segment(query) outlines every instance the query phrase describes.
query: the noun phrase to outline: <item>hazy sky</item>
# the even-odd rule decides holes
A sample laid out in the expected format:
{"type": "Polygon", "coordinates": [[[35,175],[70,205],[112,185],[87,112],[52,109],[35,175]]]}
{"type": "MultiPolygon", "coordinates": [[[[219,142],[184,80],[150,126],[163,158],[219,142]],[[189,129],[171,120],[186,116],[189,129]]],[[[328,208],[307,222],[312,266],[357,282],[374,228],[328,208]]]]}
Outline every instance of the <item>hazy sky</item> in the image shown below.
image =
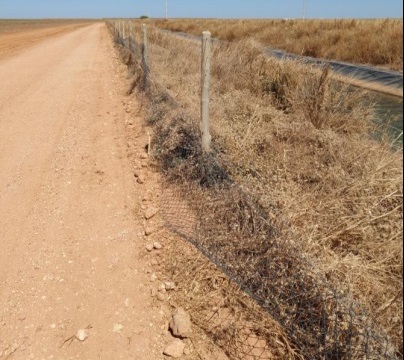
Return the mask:
{"type": "MultiPolygon", "coordinates": [[[[83,17],[89,18],[114,17],[138,17],[142,15],[148,15],[152,17],[165,17],[165,0],[47,0],[0,0],[0,18],[16,18],[83,17]]],[[[251,0],[247,1],[235,0],[168,0],[168,17],[206,17],[229,18],[302,18],[303,0],[251,0]]],[[[402,18],[403,14],[402,0],[306,0],[306,18],[377,18],[391,17],[402,18]]]]}

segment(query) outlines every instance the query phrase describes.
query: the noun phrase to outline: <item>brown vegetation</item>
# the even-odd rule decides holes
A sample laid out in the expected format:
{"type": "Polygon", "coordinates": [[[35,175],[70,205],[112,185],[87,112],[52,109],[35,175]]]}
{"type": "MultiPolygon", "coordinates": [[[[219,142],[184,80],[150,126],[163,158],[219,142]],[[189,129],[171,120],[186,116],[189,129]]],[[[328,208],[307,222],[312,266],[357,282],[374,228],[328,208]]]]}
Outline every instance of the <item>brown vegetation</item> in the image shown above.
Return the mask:
{"type": "MultiPolygon", "coordinates": [[[[393,152],[387,137],[378,142],[370,136],[375,130],[372,120],[372,111],[362,103],[363,93],[331,82],[327,70],[321,71],[289,61],[280,61],[264,57],[251,40],[213,46],[212,66],[211,121],[214,140],[214,155],[224,172],[202,158],[198,147],[199,88],[200,48],[196,42],[151,30],[149,51],[154,84],[165,91],[152,93],[148,119],[150,124],[157,125],[156,137],[153,143],[154,154],[160,161],[169,181],[188,184],[188,190],[183,192],[184,198],[197,214],[216,214],[208,219],[216,232],[205,229],[200,237],[209,245],[227,249],[224,256],[235,254],[233,247],[239,245],[238,255],[232,260],[237,263],[253,252],[262,251],[255,245],[266,246],[261,230],[265,228],[249,212],[247,203],[233,195],[233,191],[220,186],[230,175],[268,215],[273,227],[281,232],[281,256],[299,277],[307,266],[292,249],[300,249],[319,272],[335,287],[362,304],[371,319],[389,334],[397,348],[402,352],[402,151],[393,152]],[[199,186],[210,187],[214,185],[219,183],[218,193],[226,191],[227,198],[216,197],[215,192],[209,192],[213,205],[204,212],[199,186]],[[218,205],[227,214],[222,214],[213,208],[218,205]],[[224,234],[231,238],[231,244],[225,240],[224,234]],[[249,230],[251,216],[254,228],[249,230]]],[[[319,290],[309,277],[301,275],[308,295],[319,290]]],[[[274,254],[258,255],[261,262],[274,254]]],[[[288,285],[277,283],[280,288],[288,285]]],[[[287,277],[292,282],[298,280],[287,277]]]]}
{"type": "Polygon", "coordinates": [[[172,20],[157,20],[152,23],[160,28],[200,35],[202,31],[209,30],[213,37],[229,41],[238,40],[253,39],[265,46],[282,49],[287,52],[308,56],[384,67],[394,70],[403,70],[403,23],[401,19],[358,20],[354,19],[350,20],[337,19],[333,20],[219,20],[193,19],[174,19],[172,20]]]}

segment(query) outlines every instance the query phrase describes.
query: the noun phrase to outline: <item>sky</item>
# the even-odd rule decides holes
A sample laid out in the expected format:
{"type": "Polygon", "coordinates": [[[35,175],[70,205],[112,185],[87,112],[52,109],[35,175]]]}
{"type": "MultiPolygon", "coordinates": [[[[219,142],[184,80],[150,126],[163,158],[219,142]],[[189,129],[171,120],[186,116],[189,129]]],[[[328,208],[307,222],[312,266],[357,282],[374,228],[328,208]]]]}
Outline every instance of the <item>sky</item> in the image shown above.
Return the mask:
{"type": "MultiPolygon", "coordinates": [[[[178,18],[301,18],[303,13],[303,5],[306,1],[306,18],[403,18],[403,5],[401,0],[248,0],[167,0],[168,6],[168,16],[178,18]]],[[[137,18],[143,15],[160,18],[165,16],[165,0],[38,0],[0,0],[0,18],[111,18],[116,17],[137,18]]]]}

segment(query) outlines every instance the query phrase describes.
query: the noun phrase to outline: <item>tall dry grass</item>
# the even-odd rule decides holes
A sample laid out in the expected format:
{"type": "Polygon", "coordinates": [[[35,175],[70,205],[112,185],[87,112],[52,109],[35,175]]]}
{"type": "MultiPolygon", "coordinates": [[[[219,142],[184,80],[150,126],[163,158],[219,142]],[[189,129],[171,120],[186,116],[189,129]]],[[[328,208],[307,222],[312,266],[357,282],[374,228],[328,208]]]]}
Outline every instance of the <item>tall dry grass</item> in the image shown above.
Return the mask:
{"type": "Polygon", "coordinates": [[[228,41],[254,39],[263,45],[284,50],[291,53],[320,58],[337,60],[360,64],[367,64],[384,67],[394,70],[403,70],[403,19],[346,20],[342,19],[330,20],[220,20],[194,19],[174,19],[172,20],[156,20],[152,22],[160,28],[200,35],[202,31],[209,30],[214,37],[228,41]]]}
{"type": "MultiPolygon", "coordinates": [[[[286,218],[292,229],[291,235],[319,270],[331,283],[349,293],[364,306],[373,320],[388,332],[398,349],[402,351],[402,151],[392,152],[388,138],[378,142],[371,137],[374,128],[371,109],[363,105],[361,92],[352,92],[342,85],[337,85],[329,79],[327,70],[321,71],[290,61],[280,61],[262,56],[255,43],[251,39],[213,47],[212,65],[211,120],[216,155],[229,174],[274,218],[286,218]]],[[[199,115],[199,90],[200,46],[191,40],[182,39],[151,29],[150,34],[151,70],[173,98],[196,120],[199,115]]],[[[149,122],[156,123],[170,116],[170,102],[156,97],[151,103],[149,122]]],[[[179,127],[177,141],[181,143],[170,144],[175,149],[186,150],[187,136],[179,127]]],[[[173,134],[167,127],[167,134],[173,134]]]]}

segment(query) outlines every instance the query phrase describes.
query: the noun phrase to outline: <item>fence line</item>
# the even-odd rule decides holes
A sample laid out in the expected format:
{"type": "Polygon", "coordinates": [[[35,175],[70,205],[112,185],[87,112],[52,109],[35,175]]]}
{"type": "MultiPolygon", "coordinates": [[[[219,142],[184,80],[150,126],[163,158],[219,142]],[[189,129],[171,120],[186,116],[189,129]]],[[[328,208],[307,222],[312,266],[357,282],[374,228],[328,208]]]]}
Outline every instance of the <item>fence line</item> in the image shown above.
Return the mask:
{"type": "MultiPolygon", "coordinates": [[[[268,243],[265,248],[271,255],[270,260],[260,256],[252,257],[248,252],[246,256],[231,243],[225,244],[213,244],[204,239],[204,234],[196,236],[182,231],[174,225],[170,227],[192,243],[234,280],[267,311],[286,328],[288,334],[299,347],[308,359],[398,359],[388,337],[377,331],[359,305],[338,294],[321,276],[314,271],[293,243],[281,244],[271,237],[272,227],[268,227],[267,217],[248,195],[238,189],[231,200],[251,212],[257,214],[261,222],[261,236],[266,236],[268,243]],[[285,273],[285,250],[286,255],[295,273],[285,273]],[[288,277],[288,285],[279,285],[275,279],[288,277]],[[230,263],[230,256],[238,253],[239,264],[230,263]],[[306,333],[313,333],[313,337],[309,338],[306,333]],[[305,317],[309,313],[311,317],[308,321],[305,317]]],[[[208,34],[204,33],[202,46],[201,91],[201,123],[200,128],[203,139],[206,124],[202,124],[209,105],[209,80],[208,71],[210,67],[209,58],[210,43],[208,34]]],[[[150,78],[155,76],[150,71],[147,30],[143,24],[143,44],[135,44],[135,37],[127,46],[123,43],[119,31],[115,41],[128,48],[137,57],[135,49],[140,46],[142,50],[141,57],[138,61],[141,65],[143,73],[143,90],[147,88],[150,78]]],[[[208,212],[215,213],[216,207],[223,201],[220,194],[214,194],[218,203],[198,204],[198,209],[204,213],[208,212]]],[[[263,243],[254,243],[253,238],[250,244],[244,245],[253,248],[263,247],[263,243]]],[[[204,231],[213,231],[204,227],[209,225],[209,218],[200,224],[204,231]]],[[[226,229],[217,229],[219,239],[226,229]]],[[[202,138],[202,147],[207,150],[206,143],[202,138]]]]}

